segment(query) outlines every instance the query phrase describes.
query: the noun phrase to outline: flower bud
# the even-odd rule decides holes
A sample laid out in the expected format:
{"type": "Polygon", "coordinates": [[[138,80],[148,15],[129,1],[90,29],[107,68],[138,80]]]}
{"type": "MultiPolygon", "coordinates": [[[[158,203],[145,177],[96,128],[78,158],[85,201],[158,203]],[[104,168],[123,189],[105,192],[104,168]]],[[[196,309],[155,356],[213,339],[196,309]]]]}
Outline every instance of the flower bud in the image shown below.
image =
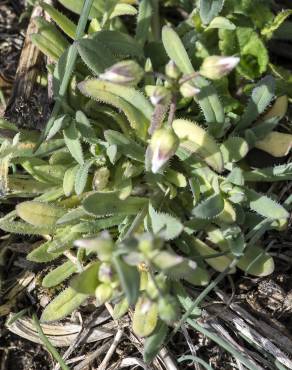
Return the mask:
{"type": "Polygon", "coordinates": [[[93,180],[92,185],[94,190],[100,191],[105,189],[107,185],[109,180],[110,172],[106,167],[101,167],[95,171],[93,180]]]}
{"type": "Polygon", "coordinates": [[[165,72],[167,76],[168,77],[176,80],[181,76],[181,72],[178,68],[174,61],[170,60],[166,66],[165,68],[165,72]]]}
{"type": "Polygon", "coordinates": [[[188,82],[184,82],[180,87],[180,91],[181,95],[185,98],[191,98],[198,94],[200,91],[200,89],[196,87],[192,81],[186,81],[188,82]]]}
{"type": "Polygon", "coordinates": [[[123,85],[130,86],[136,86],[141,80],[144,74],[143,70],[136,62],[131,60],[126,60],[128,61],[123,61],[115,64],[111,67],[107,69],[104,73],[99,75],[100,78],[107,81],[123,85]]]}
{"type": "Polygon", "coordinates": [[[148,85],[150,86],[146,86],[146,92],[147,94],[150,98],[151,103],[155,106],[159,104],[166,104],[170,101],[171,95],[170,91],[166,88],[163,86],[152,86],[148,85]]]}
{"type": "Polygon", "coordinates": [[[219,79],[225,76],[229,73],[236,67],[240,60],[240,58],[236,57],[209,56],[211,57],[208,57],[204,60],[200,70],[200,74],[209,79],[214,80],[219,79]]]}
{"type": "Polygon", "coordinates": [[[108,284],[105,284],[103,283],[99,285],[98,286],[95,291],[95,294],[98,304],[101,305],[108,301],[112,298],[113,292],[113,291],[112,287],[108,284]]]}
{"type": "Polygon", "coordinates": [[[175,153],[179,145],[179,140],[177,136],[174,132],[172,128],[162,128],[155,131],[151,139],[149,147],[149,154],[151,162],[151,171],[156,174],[167,162],[175,153]]]}
{"type": "Polygon", "coordinates": [[[179,314],[179,308],[177,300],[173,297],[169,295],[167,295],[163,298],[159,299],[158,305],[158,309],[159,317],[165,322],[170,325],[174,323],[178,318],[179,314]]]}
{"type": "Polygon", "coordinates": [[[98,277],[101,282],[106,283],[111,283],[114,273],[114,272],[110,263],[106,262],[102,262],[99,268],[98,277]]]}

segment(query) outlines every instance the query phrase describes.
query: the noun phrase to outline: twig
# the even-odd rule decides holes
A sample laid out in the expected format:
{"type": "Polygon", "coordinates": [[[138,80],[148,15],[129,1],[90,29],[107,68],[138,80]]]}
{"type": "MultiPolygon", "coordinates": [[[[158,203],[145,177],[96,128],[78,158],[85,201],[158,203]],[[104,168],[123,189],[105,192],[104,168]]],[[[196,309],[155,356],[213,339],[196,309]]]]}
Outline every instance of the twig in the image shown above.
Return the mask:
{"type": "Polygon", "coordinates": [[[74,367],[74,370],[81,370],[89,367],[87,366],[92,362],[98,357],[105,352],[110,348],[110,342],[107,342],[93,352],[89,354],[87,354],[85,360],[83,361],[79,364],[74,367]]]}
{"type": "Polygon", "coordinates": [[[115,351],[124,333],[124,330],[119,328],[112,343],[106,355],[97,370],[106,370],[109,362],[115,351]]]}

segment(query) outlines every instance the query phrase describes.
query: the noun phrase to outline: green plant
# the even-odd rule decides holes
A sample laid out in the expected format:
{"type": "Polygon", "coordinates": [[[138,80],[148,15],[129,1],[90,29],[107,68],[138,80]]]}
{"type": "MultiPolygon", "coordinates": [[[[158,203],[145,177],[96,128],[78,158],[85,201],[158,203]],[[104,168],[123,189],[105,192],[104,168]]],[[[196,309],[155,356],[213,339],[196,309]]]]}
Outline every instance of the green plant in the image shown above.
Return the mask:
{"type": "MultiPolygon", "coordinates": [[[[252,86],[251,98],[246,105],[231,97],[228,76],[254,78],[268,70],[267,54],[263,42],[250,25],[241,30],[239,17],[254,16],[252,2],[244,2],[203,1],[176,30],[170,25],[161,26],[155,11],[156,1],[142,0],[137,11],[134,2],[93,0],[93,6],[87,1],[78,26],[47,4],[41,3],[57,25],[38,20],[39,32],[32,39],[56,63],[47,67],[53,75],[56,104],[44,134],[23,130],[19,133],[14,125],[4,120],[0,121],[0,128],[10,135],[0,136],[0,190],[4,200],[24,198],[13,210],[0,220],[0,228],[6,232],[27,235],[51,236],[27,256],[29,260],[42,263],[56,260],[61,263],[43,279],[43,286],[48,287],[57,286],[73,274],[68,287],[45,308],[41,320],[45,322],[61,319],[72,312],[90,296],[96,296],[97,304],[113,302],[115,320],[124,315],[130,305],[134,306],[133,329],[137,335],[145,337],[145,360],[151,361],[163,343],[169,328],[179,321],[183,310],[192,318],[200,316],[197,303],[187,307],[182,303],[187,296],[184,283],[207,287],[214,272],[220,272],[220,279],[239,269],[254,276],[266,276],[273,272],[274,260],[261,245],[261,236],[269,229],[281,230],[286,227],[289,214],[284,205],[257,191],[255,182],[292,180],[291,164],[262,169],[249,167],[246,156],[255,146],[277,156],[278,148],[286,155],[291,146],[291,135],[275,131],[287,108],[287,96],[277,97],[275,79],[269,74],[252,86]],[[128,33],[120,15],[137,16],[137,28],[134,36],[128,33]],[[83,37],[87,15],[91,20],[87,34],[83,37]],[[211,39],[216,31],[219,45],[211,45],[211,39]],[[69,249],[75,262],[63,256],[69,249]],[[239,50],[229,50],[228,45],[239,45],[239,50]],[[192,41],[196,31],[200,40],[192,41]],[[197,46],[205,40],[208,47],[197,46]],[[253,50],[260,51],[257,57],[252,54],[253,50]],[[227,93],[222,100],[219,91],[227,93]],[[242,47],[246,37],[250,41],[242,47]],[[229,39],[238,36],[238,42],[229,39]],[[273,148],[269,145],[272,134],[273,148]],[[71,39],[71,44],[61,31],[71,39]]],[[[253,20],[259,28],[263,28],[263,18],[272,24],[261,33],[268,38],[279,22],[274,21],[267,5],[261,2],[264,15],[253,20]]],[[[82,1],[61,0],[61,4],[76,13],[81,13],[82,1]]]]}

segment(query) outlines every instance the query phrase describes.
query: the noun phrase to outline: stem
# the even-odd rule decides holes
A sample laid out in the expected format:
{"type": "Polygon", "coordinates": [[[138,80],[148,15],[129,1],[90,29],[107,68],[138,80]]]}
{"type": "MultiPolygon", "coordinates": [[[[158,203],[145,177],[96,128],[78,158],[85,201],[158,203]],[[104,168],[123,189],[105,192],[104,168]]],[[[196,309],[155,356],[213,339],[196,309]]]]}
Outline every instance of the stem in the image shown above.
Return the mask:
{"type": "Polygon", "coordinates": [[[168,125],[171,126],[174,119],[177,105],[176,97],[174,94],[171,101],[170,108],[168,118],[168,125]]]}

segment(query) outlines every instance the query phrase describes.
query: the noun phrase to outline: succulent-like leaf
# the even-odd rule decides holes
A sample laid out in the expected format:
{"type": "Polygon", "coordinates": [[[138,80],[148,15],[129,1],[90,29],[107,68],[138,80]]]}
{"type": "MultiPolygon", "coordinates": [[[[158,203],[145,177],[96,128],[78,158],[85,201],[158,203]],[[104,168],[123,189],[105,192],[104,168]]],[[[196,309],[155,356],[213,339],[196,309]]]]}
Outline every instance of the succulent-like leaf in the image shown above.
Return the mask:
{"type": "Polygon", "coordinates": [[[134,313],[133,318],[132,326],[134,333],[140,337],[146,337],[150,335],[154,331],[157,324],[158,318],[158,310],[157,303],[153,302],[145,295],[142,295],[138,300],[136,304],[134,313]]]}
{"type": "Polygon", "coordinates": [[[204,24],[208,24],[219,14],[222,9],[224,4],[224,0],[200,0],[200,16],[204,24]]]}
{"type": "Polygon", "coordinates": [[[62,292],[51,302],[46,307],[42,314],[40,321],[43,322],[50,322],[60,320],[72,313],[76,309],[87,299],[88,295],[86,294],[78,293],[70,287],[62,292]]]}
{"type": "Polygon", "coordinates": [[[72,261],[68,260],[60,266],[51,271],[46,275],[42,281],[42,286],[48,288],[50,288],[60,284],[61,283],[77,271],[77,266],[72,261]]]}
{"type": "Polygon", "coordinates": [[[111,215],[136,215],[143,207],[149,201],[145,198],[132,196],[127,198],[127,202],[125,202],[119,198],[118,192],[95,192],[86,197],[83,203],[83,207],[87,213],[100,217],[111,215]]]}
{"type": "Polygon", "coordinates": [[[118,274],[121,285],[126,295],[129,304],[135,304],[138,298],[139,294],[140,280],[140,276],[138,271],[136,267],[128,265],[129,264],[125,263],[121,257],[117,255],[113,255],[113,260],[115,268],[118,274]]]}
{"type": "Polygon", "coordinates": [[[222,172],[224,167],[222,155],[220,150],[217,144],[213,138],[203,129],[195,123],[193,122],[181,119],[177,119],[173,121],[173,128],[176,134],[180,140],[180,146],[190,152],[199,156],[203,160],[210,166],[218,172],[222,172]]]}
{"type": "Polygon", "coordinates": [[[63,208],[50,204],[40,202],[32,201],[29,201],[20,203],[16,206],[16,212],[19,217],[32,225],[39,226],[54,226],[59,218],[64,215],[65,211],[63,208]]]}

